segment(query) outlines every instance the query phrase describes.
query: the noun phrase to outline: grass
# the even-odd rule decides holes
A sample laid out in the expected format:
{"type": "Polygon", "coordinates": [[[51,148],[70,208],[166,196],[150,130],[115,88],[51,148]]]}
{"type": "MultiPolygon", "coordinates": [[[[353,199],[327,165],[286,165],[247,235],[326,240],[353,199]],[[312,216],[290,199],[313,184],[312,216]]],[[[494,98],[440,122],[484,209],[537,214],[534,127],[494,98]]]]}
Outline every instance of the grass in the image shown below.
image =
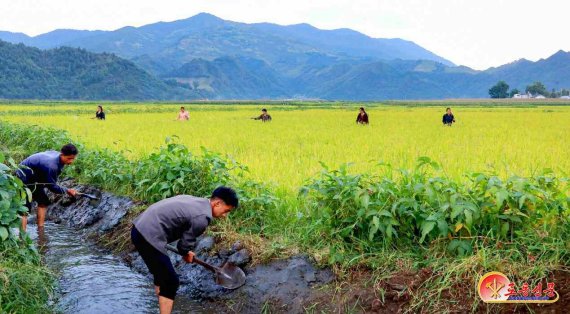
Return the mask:
{"type": "Polygon", "coordinates": [[[6,255],[14,253],[6,253],[2,254],[3,259],[0,263],[0,312],[5,313],[51,313],[48,302],[53,296],[54,281],[54,276],[46,267],[35,264],[16,262],[5,259],[6,255]]]}
{"type": "Polygon", "coordinates": [[[22,189],[21,182],[13,176],[13,172],[16,168],[12,159],[4,157],[13,155],[11,151],[0,144],[0,313],[49,313],[48,302],[53,296],[54,285],[53,276],[40,261],[40,257],[33,245],[32,241],[27,235],[15,232],[21,224],[19,216],[24,213],[22,189]]]}

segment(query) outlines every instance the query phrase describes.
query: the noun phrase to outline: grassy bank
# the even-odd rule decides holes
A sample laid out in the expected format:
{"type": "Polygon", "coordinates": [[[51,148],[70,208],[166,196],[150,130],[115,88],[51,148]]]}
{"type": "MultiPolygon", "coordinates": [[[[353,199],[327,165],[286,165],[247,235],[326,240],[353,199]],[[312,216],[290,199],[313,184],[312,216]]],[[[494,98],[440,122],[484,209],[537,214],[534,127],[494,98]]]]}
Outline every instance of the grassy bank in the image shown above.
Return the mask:
{"type": "Polygon", "coordinates": [[[13,161],[5,159],[4,153],[0,152],[0,313],[46,313],[51,312],[48,306],[48,302],[52,296],[54,285],[53,275],[40,263],[40,257],[28,235],[20,236],[14,231],[20,227],[19,215],[27,211],[22,202],[25,192],[20,181],[13,176],[14,165],[13,161]]]}

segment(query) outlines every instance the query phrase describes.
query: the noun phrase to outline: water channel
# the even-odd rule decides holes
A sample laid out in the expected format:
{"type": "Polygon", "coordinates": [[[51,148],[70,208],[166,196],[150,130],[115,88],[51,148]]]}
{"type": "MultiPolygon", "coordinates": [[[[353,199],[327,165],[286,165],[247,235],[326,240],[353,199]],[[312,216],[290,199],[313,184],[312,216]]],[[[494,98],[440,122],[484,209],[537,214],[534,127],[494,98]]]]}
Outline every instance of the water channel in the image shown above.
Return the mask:
{"type": "MultiPolygon", "coordinates": [[[[151,279],[134,271],[124,264],[122,260],[83,238],[79,232],[62,224],[47,222],[45,228],[44,235],[39,236],[35,225],[28,225],[28,231],[30,235],[37,243],[46,265],[58,276],[58,293],[54,307],[55,311],[66,313],[95,313],[99,314],[142,313],[158,313],[157,297],[154,293],[151,279]]],[[[173,313],[207,313],[211,312],[201,307],[199,303],[180,295],[176,299],[173,313]]]]}

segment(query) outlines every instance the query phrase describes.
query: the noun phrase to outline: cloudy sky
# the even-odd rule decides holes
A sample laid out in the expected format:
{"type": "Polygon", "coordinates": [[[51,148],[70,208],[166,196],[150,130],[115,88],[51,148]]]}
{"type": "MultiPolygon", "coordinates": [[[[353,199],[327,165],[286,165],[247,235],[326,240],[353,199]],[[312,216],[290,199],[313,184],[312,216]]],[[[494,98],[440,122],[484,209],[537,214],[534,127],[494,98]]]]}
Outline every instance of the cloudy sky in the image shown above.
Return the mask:
{"type": "Polygon", "coordinates": [[[372,37],[387,38],[401,38],[413,41],[427,49],[457,64],[479,69],[501,65],[522,58],[534,61],[551,55],[560,49],[570,51],[570,1],[558,0],[533,1],[527,0],[223,0],[24,0],[0,0],[0,30],[36,35],[60,28],[113,30],[125,26],[139,26],[160,21],[171,21],[190,17],[201,12],[207,12],[227,20],[250,23],[255,22],[270,22],[284,25],[300,23],[308,23],[322,29],[351,28],[372,37]]]}

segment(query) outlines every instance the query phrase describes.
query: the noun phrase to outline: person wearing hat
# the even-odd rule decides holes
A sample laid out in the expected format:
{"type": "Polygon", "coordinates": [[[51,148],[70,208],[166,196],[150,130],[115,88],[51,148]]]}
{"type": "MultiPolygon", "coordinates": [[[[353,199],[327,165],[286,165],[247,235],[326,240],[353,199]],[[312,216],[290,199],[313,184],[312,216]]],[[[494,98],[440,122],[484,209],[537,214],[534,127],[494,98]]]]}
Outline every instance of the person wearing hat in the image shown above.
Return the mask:
{"type": "Polygon", "coordinates": [[[171,242],[178,240],[177,249],[187,263],[193,262],[196,240],[206,229],[213,218],[225,218],[229,212],[238,207],[238,198],[236,193],[233,189],[222,186],[215,189],[209,199],[187,195],[180,195],[165,199],[153,204],[135,219],[131,231],[131,241],[143,259],[154,279],[155,292],[158,296],[160,314],[171,313],[179,283],[179,279],[167,254],[166,245],[171,242]]]}

